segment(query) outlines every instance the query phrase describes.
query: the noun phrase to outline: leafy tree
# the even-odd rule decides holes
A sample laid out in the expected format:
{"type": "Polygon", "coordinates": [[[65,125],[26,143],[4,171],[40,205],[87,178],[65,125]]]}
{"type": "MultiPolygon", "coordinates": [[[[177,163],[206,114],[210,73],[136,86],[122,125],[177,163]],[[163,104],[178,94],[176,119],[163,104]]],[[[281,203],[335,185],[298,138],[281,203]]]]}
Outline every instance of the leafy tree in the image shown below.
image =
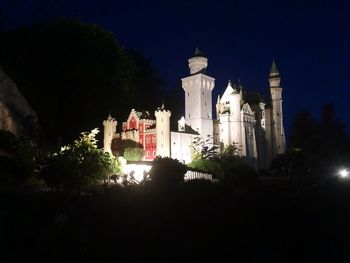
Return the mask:
{"type": "Polygon", "coordinates": [[[52,153],[47,155],[42,164],[41,172],[46,184],[50,187],[57,190],[61,189],[78,192],[84,187],[91,185],[97,184],[106,179],[112,174],[118,172],[118,164],[116,159],[111,155],[96,147],[96,136],[99,130],[95,129],[90,132],[91,133],[85,132],[82,133],[79,139],[75,140],[72,144],[69,144],[61,148],[59,152],[52,153]]]}
{"type": "Polygon", "coordinates": [[[196,136],[190,146],[191,156],[192,160],[205,159],[214,158],[217,154],[217,150],[218,150],[216,146],[209,146],[213,139],[210,135],[206,138],[201,137],[203,136],[196,136]]]}
{"type": "Polygon", "coordinates": [[[141,148],[126,148],[124,151],[124,158],[128,161],[141,161],[143,159],[144,153],[143,149],[141,148]]]}
{"type": "Polygon", "coordinates": [[[185,165],[174,159],[166,157],[165,158],[159,157],[158,156],[156,160],[154,160],[153,165],[149,173],[151,181],[157,183],[169,183],[174,184],[179,183],[184,181],[184,176],[187,171],[187,167],[185,165]]]}
{"type": "Polygon", "coordinates": [[[31,26],[3,32],[0,44],[0,64],[17,84],[20,90],[37,113],[44,133],[51,142],[56,142],[60,136],[64,143],[72,140],[82,129],[87,130],[101,123],[109,111],[118,119],[125,119],[130,110],[129,105],[131,100],[135,107],[145,108],[153,106],[159,101],[158,97],[161,92],[162,80],[152,67],[150,61],[143,57],[139,52],[127,50],[116,40],[114,36],[97,25],[87,24],[73,20],[60,19],[41,23],[31,26]],[[148,100],[143,99],[147,95],[148,100]]]}
{"type": "Polygon", "coordinates": [[[238,178],[236,173],[250,174],[255,176],[255,170],[249,166],[245,163],[243,158],[239,157],[237,153],[237,147],[234,145],[230,145],[225,147],[219,152],[216,151],[209,154],[205,154],[200,153],[188,166],[193,169],[212,174],[216,177],[222,182],[228,183],[232,181],[232,177],[238,178]],[[251,173],[249,172],[254,171],[251,173]]]}

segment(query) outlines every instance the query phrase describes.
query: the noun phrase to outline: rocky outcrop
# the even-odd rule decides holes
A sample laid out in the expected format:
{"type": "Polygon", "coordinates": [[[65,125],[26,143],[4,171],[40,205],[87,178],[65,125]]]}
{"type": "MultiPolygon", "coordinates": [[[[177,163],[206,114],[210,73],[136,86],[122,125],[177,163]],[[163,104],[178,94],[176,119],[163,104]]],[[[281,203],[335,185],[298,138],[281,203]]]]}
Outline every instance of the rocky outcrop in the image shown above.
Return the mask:
{"type": "Polygon", "coordinates": [[[37,115],[31,107],[27,101],[18,89],[14,82],[4,71],[0,69],[0,130],[5,130],[10,132],[17,136],[26,135],[32,137],[36,137],[38,130],[38,120],[37,115]]]}

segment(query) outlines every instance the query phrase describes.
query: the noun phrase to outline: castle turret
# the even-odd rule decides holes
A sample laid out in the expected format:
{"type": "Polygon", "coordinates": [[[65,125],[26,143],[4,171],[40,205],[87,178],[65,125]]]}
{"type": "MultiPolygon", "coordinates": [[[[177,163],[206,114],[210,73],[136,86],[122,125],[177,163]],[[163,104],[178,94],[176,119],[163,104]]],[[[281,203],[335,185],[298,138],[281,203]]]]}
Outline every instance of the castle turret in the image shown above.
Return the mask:
{"type": "Polygon", "coordinates": [[[157,156],[166,157],[170,157],[171,152],[170,145],[170,119],[171,113],[169,110],[165,110],[164,105],[164,103],[161,108],[159,108],[155,111],[156,121],[156,133],[157,151],[156,149],[157,156]]]}
{"type": "Polygon", "coordinates": [[[278,154],[285,153],[286,149],[285,135],[284,130],[283,120],[282,99],[282,89],[280,85],[281,78],[277,67],[274,58],[273,61],[270,72],[269,78],[272,107],[271,120],[271,132],[272,140],[271,144],[272,148],[272,158],[278,154]]]}
{"type": "Polygon", "coordinates": [[[182,86],[185,92],[185,114],[186,124],[199,133],[204,139],[212,138],[213,134],[212,105],[212,91],[215,85],[215,79],[206,75],[206,69],[208,65],[208,60],[197,48],[194,56],[188,60],[190,72],[191,76],[182,79],[182,86]]]}
{"type": "Polygon", "coordinates": [[[111,117],[111,115],[110,113],[107,119],[103,121],[104,131],[104,151],[109,153],[112,154],[111,146],[112,144],[113,136],[114,136],[116,132],[117,122],[114,118],[111,117]]]}
{"type": "MultiPolygon", "coordinates": [[[[230,134],[231,132],[231,140],[230,144],[234,144],[235,145],[242,150],[244,149],[245,145],[242,141],[242,123],[241,106],[242,98],[241,89],[238,90],[238,86],[234,86],[230,102],[230,120],[232,124],[230,134]]],[[[232,86],[231,82],[228,84],[232,86]]],[[[242,154],[241,151],[240,154],[242,154]]]]}
{"type": "Polygon", "coordinates": [[[189,59],[188,61],[190,70],[190,74],[192,75],[197,73],[200,72],[204,74],[206,74],[206,69],[208,65],[208,61],[207,59],[198,48],[196,48],[194,56],[189,59]]]}
{"type": "Polygon", "coordinates": [[[219,120],[219,116],[221,112],[220,96],[221,95],[218,95],[216,105],[216,119],[219,120]]]}

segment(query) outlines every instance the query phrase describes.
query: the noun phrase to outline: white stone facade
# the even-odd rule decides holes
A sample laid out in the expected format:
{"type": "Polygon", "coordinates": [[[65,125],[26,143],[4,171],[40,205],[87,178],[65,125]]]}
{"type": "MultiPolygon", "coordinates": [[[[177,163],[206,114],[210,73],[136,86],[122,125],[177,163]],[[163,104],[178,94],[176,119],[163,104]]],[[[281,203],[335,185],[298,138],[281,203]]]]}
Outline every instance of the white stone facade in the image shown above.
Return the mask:
{"type": "Polygon", "coordinates": [[[170,142],[170,121],[171,113],[169,110],[165,110],[163,105],[162,109],[158,109],[155,113],[156,119],[156,130],[157,156],[167,157],[171,157],[170,142]]]}
{"type": "Polygon", "coordinates": [[[114,137],[116,133],[117,121],[109,115],[107,119],[104,122],[103,120],[104,132],[104,151],[110,153],[112,153],[111,149],[113,137],[114,137]]]}

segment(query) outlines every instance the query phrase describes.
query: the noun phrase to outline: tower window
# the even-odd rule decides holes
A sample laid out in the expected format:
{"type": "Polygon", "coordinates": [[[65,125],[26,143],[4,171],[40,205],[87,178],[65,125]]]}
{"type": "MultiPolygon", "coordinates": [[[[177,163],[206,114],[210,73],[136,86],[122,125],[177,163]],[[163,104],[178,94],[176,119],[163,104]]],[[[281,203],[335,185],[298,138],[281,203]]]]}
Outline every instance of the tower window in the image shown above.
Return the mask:
{"type": "Polygon", "coordinates": [[[206,101],[205,103],[205,107],[207,105],[206,101]]]}
{"type": "Polygon", "coordinates": [[[189,92],[187,92],[187,96],[189,96],[189,92]]]}
{"type": "Polygon", "coordinates": [[[204,91],[202,93],[204,96],[204,91]]]}
{"type": "Polygon", "coordinates": [[[190,117],[190,112],[189,114],[189,119],[190,117]]]}

